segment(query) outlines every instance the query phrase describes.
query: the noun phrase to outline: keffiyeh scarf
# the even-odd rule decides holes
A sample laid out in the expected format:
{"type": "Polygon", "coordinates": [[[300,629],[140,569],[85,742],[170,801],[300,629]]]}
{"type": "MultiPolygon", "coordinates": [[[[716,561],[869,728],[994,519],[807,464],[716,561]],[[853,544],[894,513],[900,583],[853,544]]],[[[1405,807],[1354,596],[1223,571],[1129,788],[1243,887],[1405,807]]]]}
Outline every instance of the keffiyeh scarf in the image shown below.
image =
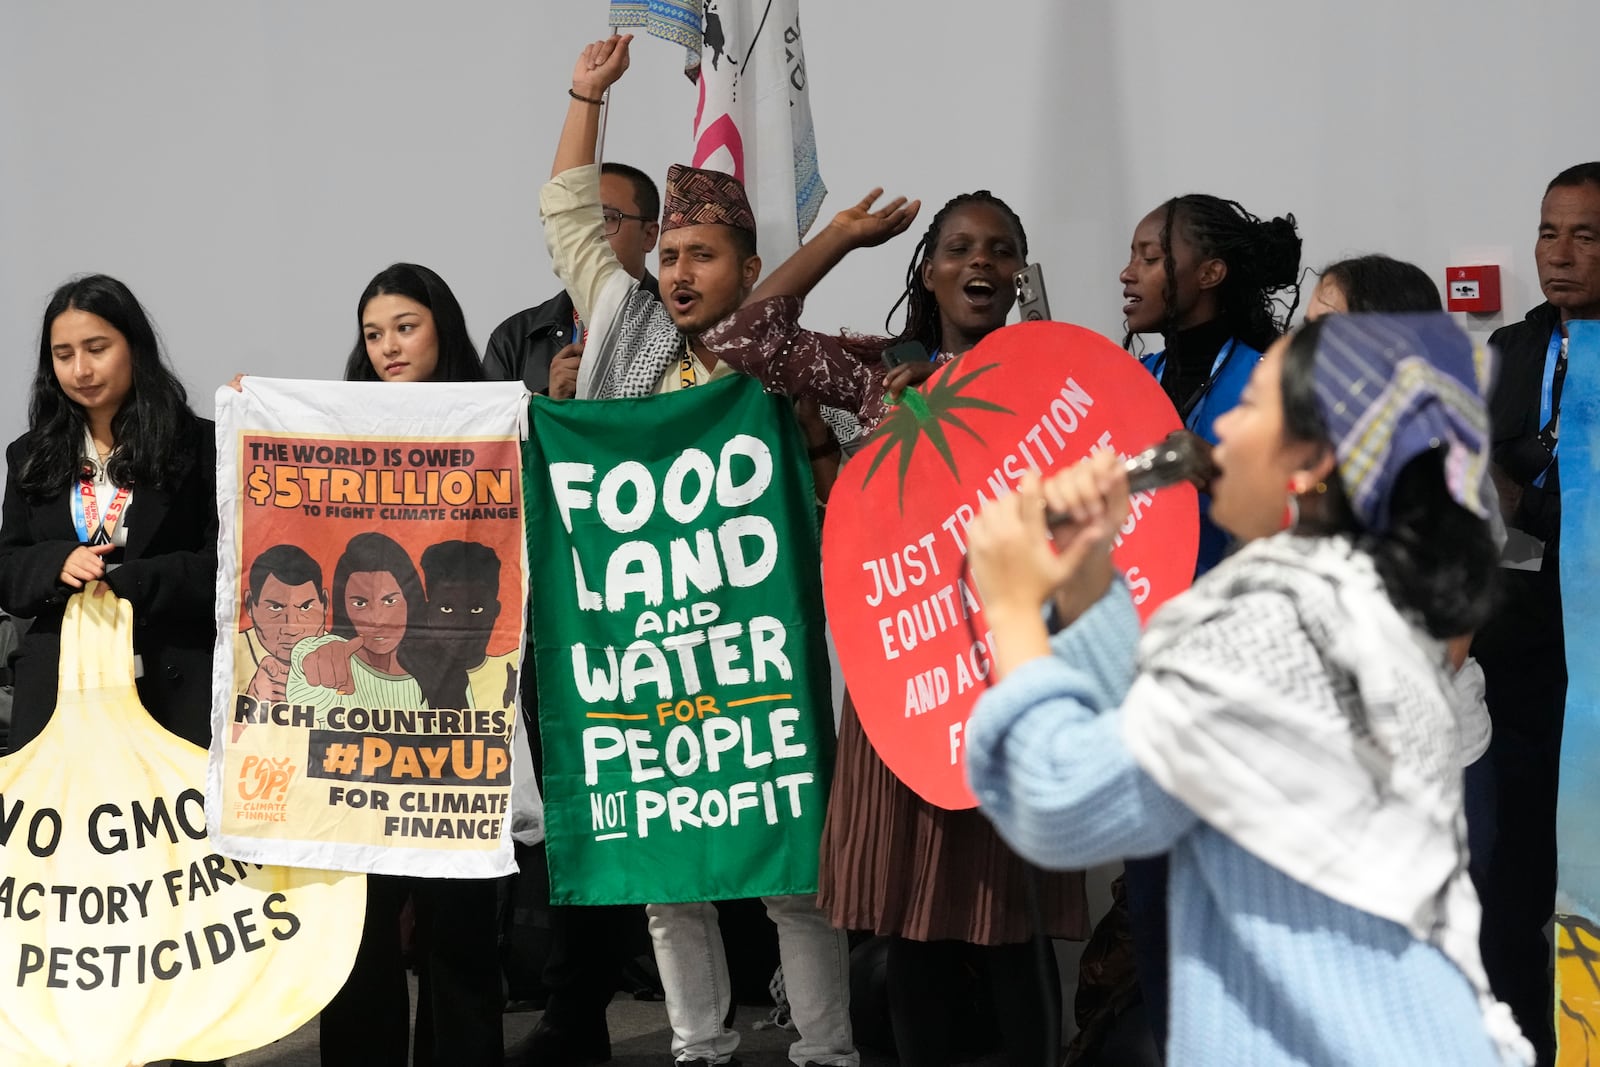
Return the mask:
{"type": "Polygon", "coordinates": [[[1426,635],[1394,608],[1371,558],[1347,540],[1279,535],[1245,546],[1153,616],[1140,645],[1140,674],[1125,704],[1124,737],[1138,763],[1159,785],[1248,852],[1329,898],[1404,926],[1451,958],[1477,990],[1488,1030],[1507,1064],[1533,1061],[1508,1009],[1491,996],[1477,946],[1481,909],[1469,879],[1462,795],[1462,722],[1442,643],[1426,635]]]}
{"type": "Polygon", "coordinates": [[[688,342],[659,301],[635,283],[599,338],[591,338],[596,366],[593,375],[594,388],[589,395],[593,399],[638,398],[654,395],[657,385],[667,368],[682,357],[688,342]]]}
{"type": "MultiPolygon", "coordinates": [[[[654,395],[659,381],[668,368],[683,357],[688,340],[659,301],[635,284],[602,336],[591,339],[589,348],[596,361],[593,391],[584,395],[592,399],[640,398],[654,395]]],[[[847,445],[864,434],[860,421],[851,413],[824,405],[820,413],[841,443],[847,445]]]]}

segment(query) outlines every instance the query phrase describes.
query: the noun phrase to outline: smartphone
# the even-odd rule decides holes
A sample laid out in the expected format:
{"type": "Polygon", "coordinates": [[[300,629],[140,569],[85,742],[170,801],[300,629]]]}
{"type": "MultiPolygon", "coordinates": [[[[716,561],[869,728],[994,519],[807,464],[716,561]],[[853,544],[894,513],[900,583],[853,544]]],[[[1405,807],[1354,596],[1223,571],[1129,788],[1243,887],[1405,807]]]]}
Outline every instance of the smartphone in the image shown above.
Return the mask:
{"type": "Polygon", "coordinates": [[[881,357],[883,365],[889,369],[905,364],[914,363],[926,363],[929,359],[929,353],[921,343],[914,340],[907,340],[894,345],[884,350],[881,357]]]}
{"type": "Polygon", "coordinates": [[[1026,266],[1015,274],[1013,280],[1017,296],[1017,303],[1021,321],[1038,321],[1051,319],[1041,266],[1036,263],[1026,266]]]}

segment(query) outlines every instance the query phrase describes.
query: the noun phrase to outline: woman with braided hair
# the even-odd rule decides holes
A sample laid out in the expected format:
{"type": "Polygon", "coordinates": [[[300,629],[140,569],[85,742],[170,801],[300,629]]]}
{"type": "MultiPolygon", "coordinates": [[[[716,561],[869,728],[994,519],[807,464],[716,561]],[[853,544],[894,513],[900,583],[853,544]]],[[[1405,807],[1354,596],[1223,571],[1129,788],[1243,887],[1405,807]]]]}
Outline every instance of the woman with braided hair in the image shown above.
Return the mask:
{"type": "MultiPolygon", "coordinates": [[[[1292,215],[1263,221],[1236,202],[1205,194],[1189,194],[1168,200],[1144,217],[1133,232],[1130,260],[1121,273],[1126,323],[1124,346],[1132,350],[1135,334],[1161,333],[1166,346],[1160,351],[1141,355],[1141,362],[1157,376],[1188,427],[1215,444],[1215,419],[1234,407],[1262,353],[1285,329],[1299,298],[1300,242],[1292,215]],[[1288,292],[1287,308],[1276,303],[1277,294],[1288,292]]],[[[1227,546],[1227,536],[1203,515],[1198,571],[1203,572],[1218,562],[1227,546]]]]}
{"type": "MultiPolygon", "coordinates": [[[[1158,332],[1166,343],[1160,351],[1138,355],[1143,365],[1157,376],[1187,427],[1215,445],[1216,421],[1236,406],[1264,352],[1283,334],[1299,298],[1300,243],[1293,214],[1264,221],[1236,202],[1205,194],[1188,194],[1167,200],[1142,218],[1132,235],[1129,261],[1121,272],[1126,328],[1124,347],[1134,352],[1134,336],[1158,332]],[[1275,297],[1286,290],[1289,296],[1286,308],[1275,297]]],[[[1147,1020],[1158,1045],[1165,1043],[1166,1031],[1168,944],[1166,907],[1167,857],[1130,858],[1125,866],[1125,894],[1101,922],[1109,929],[1131,923],[1139,984],[1147,1020]]],[[[1210,498],[1202,493],[1197,577],[1219,563],[1228,548],[1230,536],[1209,519],[1210,498]]]]}
{"type": "Polygon", "coordinates": [[[798,320],[804,297],[848,252],[864,246],[862,220],[893,212],[908,223],[921,204],[898,198],[876,212],[871,206],[882,193],[880,188],[840,214],[760,284],[744,307],[705,335],[704,341],[734,368],[758,378],[772,390],[856,413],[865,431],[873,430],[906,387],[922,382],[943,363],[965,353],[1006,320],[1016,299],[1012,277],[1026,262],[1027,238],[1016,212],[986,189],[960,194],[940,209],[919,241],[906,270],[905,287],[885,318],[886,331],[902,304],[907,309],[904,324],[888,338],[847,332],[832,336],[801,329],[798,320]],[[908,340],[920,346],[926,358],[902,363],[884,373],[880,360],[886,350],[908,340]]]}
{"type": "MultiPolygon", "coordinates": [[[[900,1063],[919,1066],[948,1063],[956,1049],[953,1022],[963,1014],[957,996],[967,970],[987,976],[1008,1063],[1043,1063],[1055,1058],[1051,1035],[1059,1034],[1060,993],[1053,952],[1042,953],[1049,980],[1040,988],[1036,938],[1083,938],[1088,930],[1083,877],[1079,872],[1032,873],[975,811],[949,811],[930,805],[895,777],[871,747],[848,695],[839,731],[836,768],[822,844],[818,900],[835,925],[888,936],[887,987],[895,1044],[900,1063]],[[1028,878],[1037,877],[1038,927],[1029,919],[1028,878]]],[[[1005,324],[1016,298],[1012,275],[1026,264],[1027,238],[1017,213],[986,190],[957,196],[937,212],[907,265],[905,288],[888,315],[906,305],[906,322],[893,338],[813,333],[798,326],[801,297],[855,245],[847,236],[850,219],[868,211],[881,190],[844,212],[762,283],[747,305],[702,338],[718,357],[776,390],[856,412],[868,432],[887,414],[886,391],[895,397],[1005,324]],[[879,360],[886,349],[905,340],[920,344],[926,358],[884,371],[879,360]]]]}
{"type": "Polygon", "coordinates": [[[905,289],[885,319],[886,329],[899,306],[906,306],[905,324],[895,340],[916,340],[935,355],[959,356],[1004,322],[1014,301],[1013,275],[1027,262],[1027,239],[1019,216],[1004,202],[985,189],[951,198],[937,213],[914,250],[905,275],[905,289]],[[980,270],[962,274],[974,245],[986,241],[995,271],[980,270]],[[993,288],[993,275],[997,273],[1004,279],[999,292],[993,288]]]}

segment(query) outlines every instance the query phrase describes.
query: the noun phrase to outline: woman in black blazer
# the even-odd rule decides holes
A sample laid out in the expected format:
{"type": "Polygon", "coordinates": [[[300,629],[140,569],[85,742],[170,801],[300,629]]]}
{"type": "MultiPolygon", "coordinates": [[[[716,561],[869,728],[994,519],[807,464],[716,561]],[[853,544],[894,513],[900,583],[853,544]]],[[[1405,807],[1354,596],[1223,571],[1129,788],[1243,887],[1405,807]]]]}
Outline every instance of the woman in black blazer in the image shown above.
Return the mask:
{"type": "Polygon", "coordinates": [[[71,280],[56,291],[45,312],[26,434],[10,445],[0,538],[0,606],[13,615],[34,618],[15,655],[15,706],[9,747],[13,752],[42,731],[56,704],[62,617],[67,599],[94,579],[133,605],[137,683],[142,704],[167,729],[203,747],[209,744],[217,527],[214,426],[190,410],[184,388],[162,359],[155,333],[143,308],[123,283],[102,274],[71,280]]]}

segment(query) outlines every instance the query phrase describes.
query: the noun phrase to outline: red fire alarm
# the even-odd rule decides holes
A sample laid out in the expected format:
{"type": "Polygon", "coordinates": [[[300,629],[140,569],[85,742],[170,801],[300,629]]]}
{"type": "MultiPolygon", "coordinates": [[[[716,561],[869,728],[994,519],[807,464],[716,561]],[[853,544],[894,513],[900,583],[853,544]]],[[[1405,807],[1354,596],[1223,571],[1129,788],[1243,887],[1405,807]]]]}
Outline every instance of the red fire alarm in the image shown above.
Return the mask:
{"type": "Polygon", "coordinates": [[[1479,314],[1498,312],[1501,308],[1500,278],[1498,265],[1449,266],[1446,271],[1447,278],[1446,290],[1448,310],[1452,312],[1465,312],[1479,314]]]}

